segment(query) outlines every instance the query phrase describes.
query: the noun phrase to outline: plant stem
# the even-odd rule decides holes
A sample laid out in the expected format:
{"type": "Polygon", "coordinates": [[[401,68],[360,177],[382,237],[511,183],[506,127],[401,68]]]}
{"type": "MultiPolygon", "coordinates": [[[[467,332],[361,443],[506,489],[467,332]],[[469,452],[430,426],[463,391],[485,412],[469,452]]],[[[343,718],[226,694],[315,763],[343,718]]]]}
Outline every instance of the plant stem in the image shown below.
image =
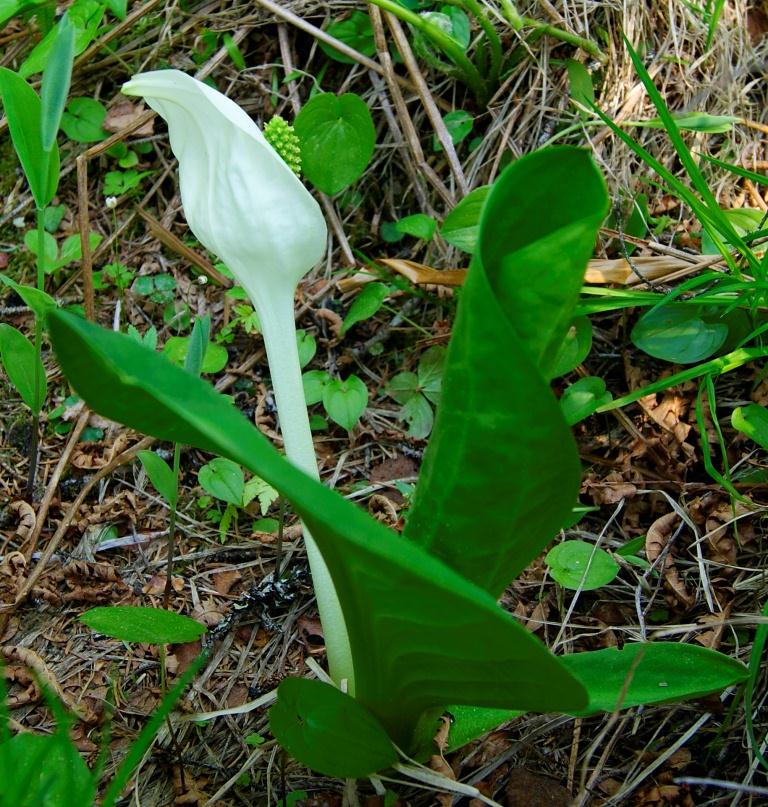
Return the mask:
{"type": "Polygon", "coordinates": [[[607,57],[594,42],[569,31],[521,15],[511,0],[501,0],[502,12],[512,28],[518,32],[525,27],[533,27],[537,33],[551,36],[563,42],[570,44],[583,50],[604,65],[607,61],[607,57]]]}
{"type": "Polygon", "coordinates": [[[177,513],[179,483],[180,461],[180,455],[181,447],[179,443],[174,443],[173,472],[175,485],[174,490],[173,500],[169,503],[170,507],[169,526],[167,540],[167,554],[166,577],[163,599],[163,608],[168,609],[170,606],[170,599],[172,591],[172,581],[173,559],[175,552],[175,533],[177,513]]]}
{"type": "MultiPolygon", "coordinates": [[[[33,494],[37,471],[39,438],[41,401],[37,411],[32,412],[32,430],[30,438],[28,458],[28,473],[26,490],[27,498],[31,499],[33,494]]],[[[45,265],[44,247],[45,243],[45,208],[36,208],[37,237],[37,269],[36,286],[38,290],[44,290],[45,265]]],[[[34,370],[34,391],[38,390],[40,383],[40,362],[42,351],[42,321],[36,315],[35,319],[34,346],[37,359],[34,370]]]]}
{"type": "MultiPolygon", "coordinates": [[[[294,321],[293,289],[281,289],[268,301],[253,300],[261,325],[277,407],[280,428],[287,458],[296,466],[314,479],[320,480],[304,394],[294,321]]],[[[347,679],[349,693],[354,694],[354,678],[350,646],[344,616],[331,577],[320,552],[309,531],[304,527],[305,544],[319,611],[324,630],[330,674],[337,683],[347,679]]]]}
{"type": "Polygon", "coordinates": [[[417,14],[391,0],[368,0],[372,3],[389,12],[418,30],[448,57],[462,71],[464,80],[470,87],[480,103],[485,103],[488,93],[486,82],[470,59],[466,55],[460,44],[435,25],[417,14]]]}
{"type": "Polygon", "coordinates": [[[499,36],[492,22],[485,11],[477,0],[461,0],[461,4],[465,9],[470,11],[475,18],[485,34],[491,55],[491,60],[489,74],[489,82],[491,86],[495,86],[499,77],[503,57],[501,41],[499,36]]]}

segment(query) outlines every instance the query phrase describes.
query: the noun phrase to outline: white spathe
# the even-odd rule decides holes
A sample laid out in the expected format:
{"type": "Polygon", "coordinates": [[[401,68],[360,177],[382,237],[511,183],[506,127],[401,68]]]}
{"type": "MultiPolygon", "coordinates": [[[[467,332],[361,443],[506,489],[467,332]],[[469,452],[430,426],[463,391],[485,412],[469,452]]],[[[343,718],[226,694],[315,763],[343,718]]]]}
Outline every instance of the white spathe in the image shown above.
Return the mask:
{"type": "Polygon", "coordinates": [[[181,71],[169,69],[138,74],[122,86],[123,94],[144,97],[147,103],[167,121],[172,151],[178,160],[182,203],[188,224],[199,241],[227,265],[259,310],[274,302],[275,293],[294,292],[297,282],[324,256],[327,243],[327,227],[320,207],[298,178],[266,140],[257,125],[240,106],[224,95],[181,71]]]}

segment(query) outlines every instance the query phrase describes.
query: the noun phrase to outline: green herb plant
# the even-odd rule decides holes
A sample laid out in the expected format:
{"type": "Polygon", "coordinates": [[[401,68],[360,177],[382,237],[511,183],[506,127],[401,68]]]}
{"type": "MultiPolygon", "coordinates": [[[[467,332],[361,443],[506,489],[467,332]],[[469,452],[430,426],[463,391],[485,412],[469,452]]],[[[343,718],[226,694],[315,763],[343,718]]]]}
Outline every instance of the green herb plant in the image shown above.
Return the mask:
{"type": "Polygon", "coordinates": [[[454,717],[448,748],[457,747],[522,711],[560,711],[578,715],[699,696],[739,683],[747,678],[747,668],[733,659],[697,646],[653,641],[556,657],[496,603],[503,590],[542,550],[572,513],[579,486],[580,468],[575,442],[548,385],[574,315],[585,267],[608,206],[603,180],[586,153],[572,147],[534,153],[511,164],[494,185],[484,205],[473,262],[461,298],[443,375],[441,401],[404,534],[392,532],[276,452],[231,404],[202,381],[122,335],[106,331],[64,311],[52,310],[47,318],[57,356],[74,387],[96,411],[138,430],[215,453],[249,469],[287,498],[311,535],[312,570],[319,597],[338,606],[321,609],[332,684],[292,678],[282,684],[269,722],[274,735],[294,757],[324,774],[354,777],[393,767],[406,772],[397,749],[422,758],[430,753],[440,714],[449,711],[454,717]]]}
{"type": "MultiPolygon", "coordinates": [[[[46,210],[56,193],[60,176],[60,159],[56,140],[69,88],[75,47],[75,28],[68,11],[50,35],[39,96],[20,74],[0,66],[0,94],[13,144],[30,188],[36,208],[37,232],[37,256],[36,289],[39,298],[43,292],[46,272],[46,238],[52,238],[46,231],[46,210]]],[[[29,466],[26,491],[28,497],[32,496],[37,471],[40,415],[47,393],[45,370],[41,360],[43,323],[41,317],[35,316],[34,349],[27,348],[25,336],[8,325],[3,325],[0,337],[0,355],[9,378],[32,411],[32,426],[29,447],[29,466]]],[[[21,297],[34,309],[27,294],[21,297]]]]}
{"type": "MultiPolygon", "coordinates": [[[[487,6],[475,0],[463,0],[415,9],[409,4],[386,0],[369,0],[374,4],[408,24],[412,32],[414,50],[432,67],[465,83],[481,106],[486,104],[512,69],[530,52],[530,46],[543,36],[550,36],[582,49],[601,63],[605,62],[605,56],[593,42],[570,32],[520,14],[512,0],[502,0],[493,15],[487,6]],[[505,52],[495,21],[502,18],[512,30],[524,36],[524,43],[505,52]]],[[[356,26],[331,32],[338,38],[353,46],[368,42],[369,23],[367,30],[359,17],[356,26]]]]}

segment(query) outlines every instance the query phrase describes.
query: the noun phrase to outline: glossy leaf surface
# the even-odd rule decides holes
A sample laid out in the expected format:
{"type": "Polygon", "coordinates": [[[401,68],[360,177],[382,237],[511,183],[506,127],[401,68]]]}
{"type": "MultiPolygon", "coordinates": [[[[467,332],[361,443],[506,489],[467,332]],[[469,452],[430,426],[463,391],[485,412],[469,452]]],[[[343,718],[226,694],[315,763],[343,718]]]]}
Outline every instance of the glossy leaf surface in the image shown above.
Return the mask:
{"type": "Polygon", "coordinates": [[[547,383],[568,328],[595,237],[608,205],[602,178],[585,152],[570,147],[534,153],[512,164],[493,186],[484,207],[477,250],[463,290],[443,376],[441,402],[406,529],[407,535],[496,597],[554,536],[572,508],[578,490],[580,467],[574,440],[547,383]]]}
{"type": "Polygon", "coordinates": [[[191,642],[200,637],[207,629],[204,625],[188,617],[160,608],[126,606],[95,607],[80,616],[78,619],[94,631],[123,641],[156,644],[179,643],[191,642]]]}
{"type": "Polygon", "coordinates": [[[306,177],[320,190],[329,194],[338,193],[361,176],[373,155],[376,135],[370,112],[365,102],[354,93],[347,93],[338,97],[332,93],[323,93],[313,97],[302,109],[295,121],[294,128],[301,142],[302,169],[306,177]]]}
{"type": "Polygon", "coordinates": [[[327,564],[347,622],[356,679],[354,697],[372,711],[398,743],[408,747],[416,721],[425,709],[455,703],[543,711],[577,709],[587,705],[584,691],[537,639],[497,606],[496,600],[411,542],[386,529],[348,501],[314,481],[286,461],[226,398],[201,381],[140,346],[132,338],[105,330],[65,312],[55,311],[49,316],[49,327],[60,364],[77,390],[95,410],[112,419],[165,440],[177,441],[226,456],[251,470],[286,496],[309,528],[327,564]]]}
{"type": "Polygon", "coordinates": [[[589,708],[578,714],[589,714],[599,711],[612,712],[618,705],[622,708],[683,700],[704,696],[745,680],[749,676],[746,666],[724,654],[700,646],[669,642],[630,643],[622,649],[612,648],[569,655],[561,658],[563,663],[585,686],[589,694],[589,708]]]}
{"type": "Polygon", "coordinates": [[[281,683],[278,690],[278,700],[269,713],[270,730],[286,751],[303,764],[327,776],[343,778],[360,778],[388,767],[397,761],[397,753],[381,723],[366,709],[352,698],[331,685],[315,680],[288,678],[281,683]]]}
{"type": "Polygon", "coordinates": [[[0,327],[0,357],[9,379],[18,392],[24,402],[35,413],[40,412],[46,396],[47,385],[45,369],[31,342],[21,332],[9,325],[2,323],[0,327]]]}
{"type": "Polygon", "coordinates": [[[18,74],[4,67],[0,67],[0,94],[14,147],[27,179],[37,207],[41,210],[50,202],[55,194],[59,178],[59,153],[55,142],[49,152],[43,148],[42,137],[42,108],[39,96],[18,74]]]}

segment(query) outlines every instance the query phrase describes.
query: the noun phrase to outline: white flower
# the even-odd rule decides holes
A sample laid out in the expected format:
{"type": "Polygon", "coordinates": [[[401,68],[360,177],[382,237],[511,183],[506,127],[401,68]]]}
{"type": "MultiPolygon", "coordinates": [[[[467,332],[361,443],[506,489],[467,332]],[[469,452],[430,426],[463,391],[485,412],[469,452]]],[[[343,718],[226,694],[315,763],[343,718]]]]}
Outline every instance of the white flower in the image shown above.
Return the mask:
{"type": "Polygon", "coordinates": [[[319,206],[294,173],[268,143],[257,125],[235,102],[205,84],[178,70],[160,70],[136,75],[123,86],[123,94],[144,97],[147,103],[167,121],[172,149],[178,160],[182,202],[188,224],[199,241],[226,264],[255,303],[259,314],[288,291],[292,294],[298,282],[323,256],[327,241],[327,228],[319,206]]]}

